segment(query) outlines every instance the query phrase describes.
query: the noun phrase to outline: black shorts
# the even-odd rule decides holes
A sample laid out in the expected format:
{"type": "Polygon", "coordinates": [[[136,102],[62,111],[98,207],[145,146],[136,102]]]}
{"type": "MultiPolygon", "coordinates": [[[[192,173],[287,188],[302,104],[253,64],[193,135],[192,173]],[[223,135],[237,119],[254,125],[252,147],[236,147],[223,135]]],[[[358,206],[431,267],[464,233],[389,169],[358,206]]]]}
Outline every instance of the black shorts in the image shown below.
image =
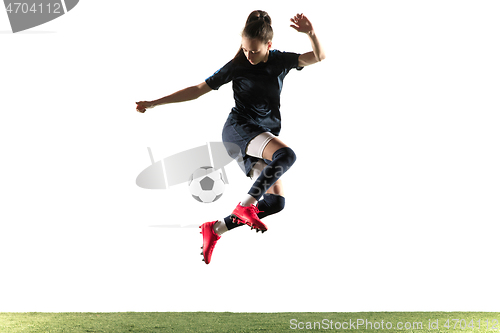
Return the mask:
{"type": "MultiPolygon", "coordinates": [[[[271,129],[263,127],[250,121],[244,121],[230,114],[223,128],[222,135],[222,140],[225,145],[227,151],[230,156],[237,161],[240,167],[244,172],[246,176],[250,177],[252,168],[260,159],[246,154],[246,149],[249,142],[258,135],[265,132],[269,132],[275,135],[280,133],[273,132],[271,129]]],[[[264,160],[268,163],[271,162],[264,160]]]]}

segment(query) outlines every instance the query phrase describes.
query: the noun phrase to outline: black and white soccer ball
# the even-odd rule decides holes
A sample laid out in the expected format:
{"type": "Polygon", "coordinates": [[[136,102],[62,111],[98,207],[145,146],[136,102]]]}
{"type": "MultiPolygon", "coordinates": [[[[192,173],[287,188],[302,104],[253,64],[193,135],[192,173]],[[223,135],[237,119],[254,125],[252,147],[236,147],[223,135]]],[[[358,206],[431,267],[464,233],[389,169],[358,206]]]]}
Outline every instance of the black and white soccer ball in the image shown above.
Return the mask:
{"type": "Polygon", "coordinates": [[[223,194],[225,188],[225,184],[221,170],[216,170],[210,166],[205,166],[207,167],[202,167],[196,170],[191,176],[188,183],[190,191],[194,199],[200,202],[205,203],[211,203],[217,201],[223,194]]]}

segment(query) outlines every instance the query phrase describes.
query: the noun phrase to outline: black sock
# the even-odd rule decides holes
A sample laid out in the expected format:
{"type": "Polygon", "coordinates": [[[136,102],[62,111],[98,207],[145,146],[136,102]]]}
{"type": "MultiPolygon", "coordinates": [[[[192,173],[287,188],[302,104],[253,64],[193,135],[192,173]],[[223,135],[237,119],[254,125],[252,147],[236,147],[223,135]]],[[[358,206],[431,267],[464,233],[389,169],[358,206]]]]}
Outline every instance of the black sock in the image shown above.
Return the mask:
{"type": "Polygon", "coordinates": [[[296,156],[292,149],[288,147],[278,149],[273,155],[271,163],[265,167],[257,179],[248,193],[258,201],[264,193],[293,165],[296,160],[296,156]]]}
{"type": "Polygon", "coordinates": [[[259,201],[257,207],[260,212],[258,214],[259,220],[265,217],[279,212],[284,209],[285,205],[285,197],[279,195],[269,194],[265,193],[263,199],[259,201]]]}

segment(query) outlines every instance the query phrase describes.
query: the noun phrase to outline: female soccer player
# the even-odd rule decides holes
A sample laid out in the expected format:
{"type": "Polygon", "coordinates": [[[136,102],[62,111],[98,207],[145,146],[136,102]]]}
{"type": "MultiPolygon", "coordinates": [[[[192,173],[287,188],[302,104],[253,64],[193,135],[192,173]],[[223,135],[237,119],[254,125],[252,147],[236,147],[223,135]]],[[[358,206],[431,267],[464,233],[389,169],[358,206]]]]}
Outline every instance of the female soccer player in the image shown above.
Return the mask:
{"type": "Polygon", "coordinates": [[[308,35],[313,51],[301,54],[271,50],[273,34],[270,16],[264,11],[256,10],[249,15],[242,33],[242,40],[240,49],[234,58],[202,83],[189,87],[157,100],[137,102],[137,111],[143,113],[149,108],[165,104],[193,100],[233,80],[235,104],[223,128],[222,137],[230,156],[242,158],[242,167],[247,175],[253,179],[254,183],[247,194],[230,215],[223,220],[204,223],[200,226],[203,237],[202,255],[206,264],[210,263],[213,249],[223,233],[234,228],[243,223],[258,231],[264,232],[268,228],[260,219],[283,210],[285,203],[282,182],[279,178],[292,166],[296,159],[294,151],[278,138],[281,127],[280,104],[280,94],[284,78],[292,68],[301,69],[325,59],[325,53],[318,39],[311,23],[304,14],[297,14],[291,20],[291,27],[297,31],[308,35]]]}

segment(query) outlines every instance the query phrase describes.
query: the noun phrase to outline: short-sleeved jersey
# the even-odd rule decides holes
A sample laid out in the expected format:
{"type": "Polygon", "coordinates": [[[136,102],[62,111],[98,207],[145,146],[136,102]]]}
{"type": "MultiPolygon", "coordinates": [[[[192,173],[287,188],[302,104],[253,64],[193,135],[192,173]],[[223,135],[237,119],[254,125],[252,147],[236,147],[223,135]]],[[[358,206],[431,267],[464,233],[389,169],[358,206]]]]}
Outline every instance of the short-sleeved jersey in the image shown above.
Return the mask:
{"type": "Polygon", "coordinates": [[[298,66],[298,59],[300,54],[287,52],[283,52],[276,50],[270,50],[267,62],[262,62],[255,65],[250,64],[246,59],[243,61],[232,60],[205,80],[211,89],[217,90],[221,86],[232,81],[235,103],[230,115],[233,120],[241,124],[244,123],[252,128],[251,132],[256,133],[244,133],[250,136],[250,139],[257,134],[268,131],[278,136],[281,129],[280,100],[280,96],[284,79],[291,69],[295,68],[299,70],[303,68],[298,66]]]}

